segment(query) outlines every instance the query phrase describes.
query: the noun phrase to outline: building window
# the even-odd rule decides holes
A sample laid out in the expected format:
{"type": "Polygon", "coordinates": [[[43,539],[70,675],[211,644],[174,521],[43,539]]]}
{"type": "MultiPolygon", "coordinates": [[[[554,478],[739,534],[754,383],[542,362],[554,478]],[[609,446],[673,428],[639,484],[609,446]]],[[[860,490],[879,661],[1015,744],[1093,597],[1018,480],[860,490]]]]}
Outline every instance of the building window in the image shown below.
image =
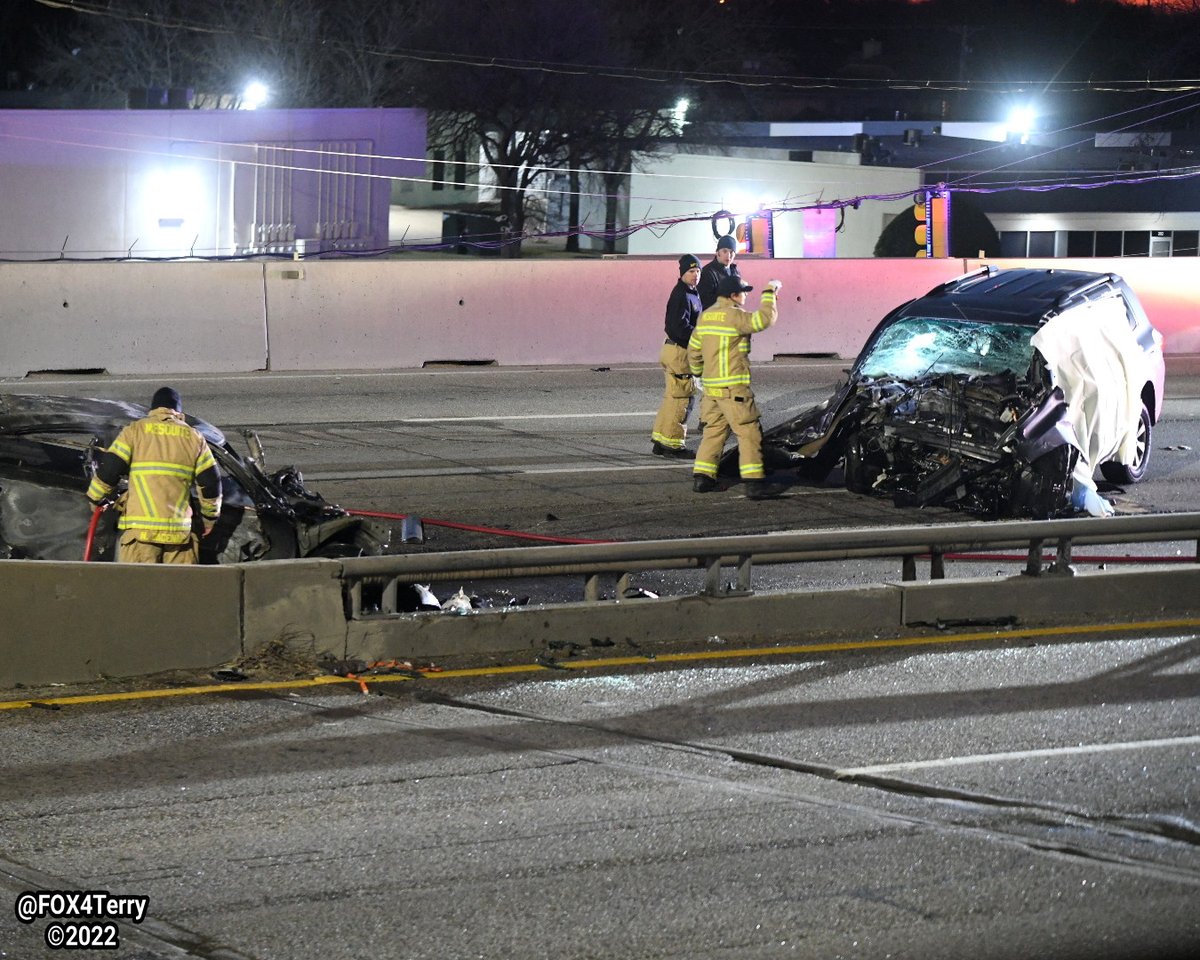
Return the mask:
{"type": "Polygon", "coordinates": [[[454,186],[453,190],[466,190],[466,153],[465,149],[458,149],[455,154],[454,186]]]}
{"type": "Polygon", "coordinates": [[[1173,231],[1173,256],[1198,256],[1198,242],[1200,242],[1200,231],[1178,231],[1173,231]]]}
{"type": "Polygon", "coordinates": [[[1029,235],[1028,252],[1029,257],[1047,258],[1055,256],[1055,231],[1031,231],[1029,235]]]}
{"type": "Polygon", "coordinates": [[[1128,231],[1124,233],[1123,257],[1148,257],[1150,250],[1150,231],[1128,231]]]}
{"type": "Polygon", "coordinates": [[[1067,235],[1067,257],[1091,258],[1094,254],[1095,246],[1095,234],[1091,231],[1069,231],[1067,235]]]}
{"type": "Polygon", "coordinates": [[[440,191],[445,189],[445,155],[443,151],[439,150],[434,150],[433,157],[431,177],[432,182],[431,186],[433,191],[440,191]]]}
{"type": "Polygon", "coordinates": [[[1000,234],[1001,247],[1000,252],[1001,258],[1024,258],[1027,254],[1028,234],[1023,231],[1005,231],[1000,234]]]}
{"type": "Polygon", "coordinates": [[[1122,235],[1120,231],[1097,231],[1095,238],[1095,257],[1120,257],[1122,252],[1122,235]]]}

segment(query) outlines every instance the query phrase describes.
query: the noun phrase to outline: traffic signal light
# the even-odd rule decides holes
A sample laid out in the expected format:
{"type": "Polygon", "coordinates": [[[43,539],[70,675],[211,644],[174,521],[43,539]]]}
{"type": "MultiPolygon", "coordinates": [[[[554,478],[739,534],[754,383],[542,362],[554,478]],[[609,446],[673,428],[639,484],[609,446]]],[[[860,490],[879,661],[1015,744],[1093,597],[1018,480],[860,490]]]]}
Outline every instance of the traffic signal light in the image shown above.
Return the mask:
{"type": "Polygon", "coordinates": [[[932,192],[927,194],[914,205],[914,215],[916,222],[914,233],[914,241],[917,247],[916,257],[949,257],[950,207],[950,195],[948,191],[938,193],[932,192]]]}
{"type": "Polygon", "coordinates": [[[738,225],[735,232],[735,236],[739,243],[739,250],[743,252],[759,254],[769,257],[774,257],[773,242],[773,217],[771,211],[761,211],[758,213],[749,215],[744,222],[738,225]]]}
{"type": "Polygon", "coordinates": [[[928,210],[926,198],[922,198],[914,204],[913,212],[916,223],[914,234],[914,241],[917,247],[915,257],[928,257],[928,210]]]}

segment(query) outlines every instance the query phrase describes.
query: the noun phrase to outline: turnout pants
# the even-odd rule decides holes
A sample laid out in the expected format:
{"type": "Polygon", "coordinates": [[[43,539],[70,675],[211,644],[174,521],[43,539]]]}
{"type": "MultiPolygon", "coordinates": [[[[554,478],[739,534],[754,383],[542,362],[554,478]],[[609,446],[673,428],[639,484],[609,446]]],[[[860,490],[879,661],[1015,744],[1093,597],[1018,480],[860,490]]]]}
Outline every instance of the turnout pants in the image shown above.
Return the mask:
{"type": "Polygon", "coordinates": [[[692,407],[695,388],[687,360],[687,350],[668,340],[661,349],[659,360],[664,372],[665,386],[663,398],[652,428],[652,440],[664,446],[675,449],[682,449],[685,444],[687,428],[686,423],[692,407]]]}
{"type": "Polygon", "coordinates": [[[135,530],[126,530],[121,533],[117,558],[117,562],[130,563],[195,564],[199,562],[199,542],[195,535],[191,536],[189,541],[181,544],[164,544],[139,540],[135,530]]]}
{"type": "Polygon", "coordinates": [[[764,475],[760,414],[749,386],[704,393],[701,401],[700,416],[703,432],[694,465],[694,473],[715,478],[723,449],[730,432],[737,438],[740,476],[743,480],[763,479],[764,475]]]}

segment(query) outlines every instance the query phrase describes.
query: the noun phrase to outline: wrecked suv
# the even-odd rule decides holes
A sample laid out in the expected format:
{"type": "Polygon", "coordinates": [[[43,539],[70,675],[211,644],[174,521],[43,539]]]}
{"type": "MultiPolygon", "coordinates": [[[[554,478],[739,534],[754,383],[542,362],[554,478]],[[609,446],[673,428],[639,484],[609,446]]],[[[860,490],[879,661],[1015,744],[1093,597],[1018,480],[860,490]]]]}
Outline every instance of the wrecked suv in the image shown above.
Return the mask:
{"type": "Polygon", "coordinates": [[[1098,516],[1113,510],[1096,492],[1095,471],[1113,483],[1136,483],[1145,477],[1150,459],[1153,427],[1162,412],[1164,374],[1162,340],[1124,280],[1115,274],[1068,270],[984,269],[950,281],[890,312],[873,331],[843,384],[825,403],[766,431],[763,450],[770,467],[796,469],[803,478],[819,483],[841,462],[846,487],[857,493],[891,496],[898,506],[946,505],[986,516],[1058,517],[1082,508],[1098,516]]]}
{"type": "MultiPolygon", "coordinates": [[[[0,394],[0,559],[113,560],[117,541],[116,517],[112,509],[96,516],[84,495],[98,455],[127,423],[147,415],[146,408],[136,404],[98,399],[0,394]]],[[[306,488],[300,473],[290,466],[268,474],[257,437],[247,433],[250,456],[240,455],[216,427],[190,416],[185,419],[205,437],[222,473],[223,506],[213,533],[201,540],[201,563],[229,563],[255,560],[372,555],[386,552],[391,529],[350,514],[306,488]]]]}

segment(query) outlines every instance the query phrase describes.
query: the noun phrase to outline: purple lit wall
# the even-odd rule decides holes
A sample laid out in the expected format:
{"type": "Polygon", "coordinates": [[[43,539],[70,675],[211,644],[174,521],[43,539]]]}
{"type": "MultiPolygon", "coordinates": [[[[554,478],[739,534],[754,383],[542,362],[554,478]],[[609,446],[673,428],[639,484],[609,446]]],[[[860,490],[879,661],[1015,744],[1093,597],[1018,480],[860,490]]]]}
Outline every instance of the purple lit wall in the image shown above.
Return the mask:
{"type": "Polygon", "coordinates": [[[64,259],[218,257],[257,252],[287,253],[301,239],[313,248],[367,251],[387,247],[391,178],[424,176],[425,113],[418,110],[357,110],[256,110],[0,111],[0,260],[64,259]]]}
{"type": "Polygon", "coordinates": [[[805,259],[836,257],[836,230],[838,218],[838,211],[829,209],[808,209],[803,211],[803,255],[805,259]]]}

